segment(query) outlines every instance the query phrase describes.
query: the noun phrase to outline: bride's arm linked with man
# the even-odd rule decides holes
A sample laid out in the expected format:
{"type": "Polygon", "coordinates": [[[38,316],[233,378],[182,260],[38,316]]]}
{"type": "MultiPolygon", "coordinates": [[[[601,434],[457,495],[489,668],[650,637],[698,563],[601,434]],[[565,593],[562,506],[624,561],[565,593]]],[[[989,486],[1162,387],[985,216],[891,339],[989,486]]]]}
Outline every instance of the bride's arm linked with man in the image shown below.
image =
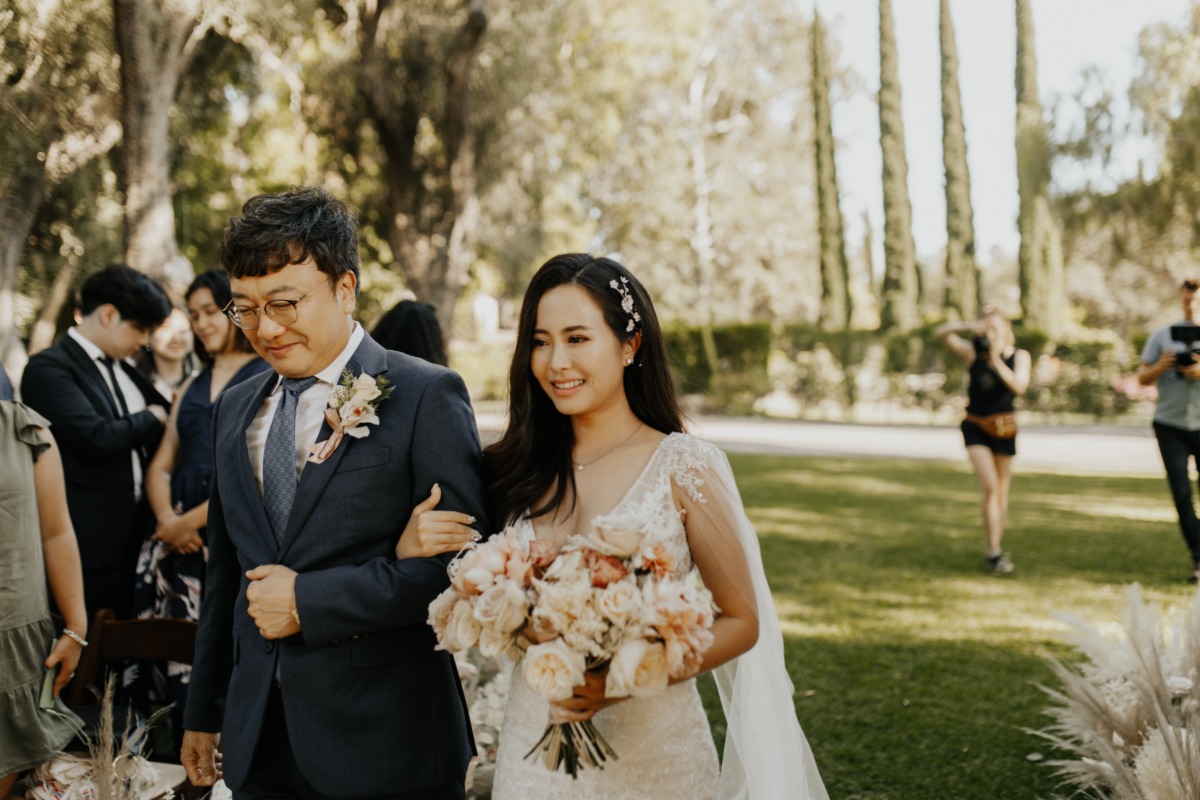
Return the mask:
{"type": "MultiPolygon", "coordinates": [[[[223,778],[235,798],[463,798],[466,770],[475,750],[463,693],[445,634],[454,592],[447,594],[454,557],[494,531],[516,554],[505,592],[522,595],[520,619],[493,643],[519,660],[501,734],[493,796],[497,800],[604,800],[617,797],[828,800],[814,760],[794,713],[782,637],[758,547],[727,460],[717,448],[685,434],[662,332],[649,295],[633,273],[614,260],[581,254],[556,255],[536,272],[524,296],[510,370],[507,430],[482,453],[466,388],[457,373],[380,347],[353,319],[359,277],[355,219],[345,205],[324,190],[303,187],[250,199],[226,229],[220,253],[233,293],[226,313],[274,370],[224,392],[213,411],[215,465],[208,521],[210,560],[185,720],[182,760],[193,783],[204,786],[223,778]],[[635,632],[614,611],[580,614],[536,602],[572,552],[580,564],[577,598],[600,609],[602,593],[671,592],[645,605],[635,632]],[[564,691],[538,695],[521,676],[519,661],[528,645],[557,642],[563,658],[580,661],[564,691]],[[714,670],[728,727],[721,767],[693,676],[714,670]],[[638,553],[609,553],[602,537],[584,554],[574,544],[615,513],[639,541],[638,553]],[[620,692],[606,674],[625,637],[640,659],[620,692]],[[658,653],[662,675],[642,682],[635,673],[658,653]],[[552,737],[570,730],[595,732],[572,744],[552,737]],[[532,552],[546,550],[548,560],[534,571],[532,552]],[[588,743],[611,742],[611,759],[588,743]],[[701,596],[686,588],[702,579],[701,596]]],[[[463,567],[461,616],[476,611],[463,567]]]]}

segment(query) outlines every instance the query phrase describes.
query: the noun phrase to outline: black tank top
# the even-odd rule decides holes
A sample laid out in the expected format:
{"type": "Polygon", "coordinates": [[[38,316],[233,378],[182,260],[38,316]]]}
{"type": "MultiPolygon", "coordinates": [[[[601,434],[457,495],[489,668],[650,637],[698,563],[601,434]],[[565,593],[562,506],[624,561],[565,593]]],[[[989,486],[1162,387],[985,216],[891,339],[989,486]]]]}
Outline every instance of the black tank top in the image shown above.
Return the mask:
{"type": "MultiPolygon", "coordinates": [[[[992,414],[1014,411],[1015,394],[991,367],[986,358],[977,356],[970,366],[969,371],[968,403],[967,412],[979,416],[987,416],[992,414]]],[[[1016,348],[1010,355],[1001,359],[1011,370],[1015,363],[1016,348]]]]}

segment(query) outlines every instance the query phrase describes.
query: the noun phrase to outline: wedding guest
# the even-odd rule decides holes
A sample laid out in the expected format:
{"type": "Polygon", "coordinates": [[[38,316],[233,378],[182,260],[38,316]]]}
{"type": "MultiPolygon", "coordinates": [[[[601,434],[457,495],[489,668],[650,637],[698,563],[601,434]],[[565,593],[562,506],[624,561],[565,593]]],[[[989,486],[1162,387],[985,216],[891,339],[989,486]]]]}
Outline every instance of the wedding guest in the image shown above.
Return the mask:
{"type": "Polygon", "coordinates": [[[20,773],[53,758],[72,739],[81,721],[57,698],[78,665],[88,630],[78,549],[67,510],[62,463],[47,420],[19,402],[0,399],[0,520],[0,617],[0,703],[5,711],[0,714],[0,800],[8,797],[20,773]],[[56,636],[50,614],[47,586],[65,623],[65,631],[56,636]],[[49,674],[53,678],[51,703],[41,703],[43,680],[49,674]]]}
{"type": "MultiPolygon", "coordinates": [[[[207,523],[213,466],[211,420],[215,401],[222,391],[269,369],[268,364],[256,355],[248,340],[221,310],[231,302],[229,278],[211,270],[196,277],[185,293],[187,313],[199,344],[197,354],[204,368],[185,382],[167,424],[165,434],[146,473],[146,493],[157,522],[153,535],[143,544],[138,561],[134,591],[134,615],[140,617],[173,618],[196,621],[199,617],[207,558],[205,527],[207,523]]],[[[182,737],[182,712],[191,671],[190,665],[149,663],[138,670],[125,672],[127,688],[141,687],[135,693],[144,703],[176,703],[172,716],[175,731],[182,737]]]]}
{"type": "Polygon", "coordinates": [[[151,381],[160,394],[174,402],[181,387],[194,370],[193,335],[187,312],[174,307],[165,321],[151,334],[148,347],[140,352],[136,359],[136,366],[143,375],[151,381]]]}
{"type": "Polygon", "coordinates": [[[1190,335],[1178,339],[1173,334],[1173,329],[1181,328],[1183,333],[1194,331],[1200,312],[1200,279],[1190,278],[1180,284],[1178,295],[1182,308],[1182,320],[1159,328],[1148,338],[1141,355],[1137,379],[1143,385],[1156,384],[1159,393],[1152,422],[1182,536],[1190,558],[1192,583],[1200,579],[1200,526],[1193,502],[1189,474],[1190,462],[1200,463],[1200,364],[1194,356],[1193,342],[1197,340],[1190,335]]]}
{"type": "Polygon", "coordinates": [[[169,402],[126,360],[147,343],[150,333],[169,316],[171,304],[164,290],[151,278],[125,265],[116,265],[93,274],[84,281],[79,294],[79,323],[53,346],[32,356],[25,370],[21,387],[24,401],[51,422],[61,453],[68,488],[67,501],[82,557],[85,597],[89,618],[100,608],[111,608],[120,619],[130,617],[135,568],[140,547],[153,522],[143,489],[144,472],[164,430],[169,402]]]}
{"type": "Polygon", "coordinates": [[[935,334],[969,369],[968,402],[965,418],[961,425],[966,453],[980,484],[982,516],[986,546],[985,565],[994,575],[1011,573],[1015,565],[1001,547],[1006,525],[1013,459],[1016,453],[1016,425],[1014,401],[1028,389],[1031,371],[1031,358],[1028,352],[1015,346],[1011,323],[995,306],[985,306],[978,321],[950,322],[940,325],[935,334]],[[962,334],[973,335],[969,341],[962,334]]]}
{"type": "Polygon", "coordinates": [[[487,529],[479,472],[480,448],[469,400],[462,378],[445,368],[382,348],[353,320],[360,272],[355,219],[346,206],[321,188],[297,187],[286,193],[252,197],[226,228],[219,254],[231,278],[232,303],[225,311],[273,370],[232,387],[218,398],[211,418],[216,443],[208,521],[209,565],[186,711],[182,761],[194,785],[212,785],[221,774],[236,798],[463,798],[466,768],[474,750],[456,667],[426,624],[428,604],[450,584],[446,571],[450,557],[394,559],[397,536],[414,523],[414,508],[437,486],[459,529],[487,529]],[[333,394],[347,369],[358,384],[342,402],[333,394]],[[337,408],[334,428],[326,415],[331,395],[337,408]]]}
{"type": "Polygon", "coordinates": [[[429,304],[407,299],[401,301],[383,316],[372,331],[372,337],[386,349],[408,354],[447,367],[448,362],[442,333],[435,307],[429,304]]]}
{"type": "Polygon", "coordinates": [[[828,797],[795,715],[780,629],[762,565],[756,534],[746,516],[727,458],[714,446],[686,434],[668,363],[666,344],[648,293],[632,273],[614,260],[569,253],[552,258],[537,271],[524,295],[509,378],[508,427],[500,440],[485,450],[484,473],[494,519],[519,540],[561,545],[607,520],[649,532],[674,564],[673,576],[682,579],[700,576],[720,610],[711,631],[714,639],[694,674],[715,670],[729,724],[721,767],[694,678],[678,681],[657,695],[629,698],[606,697],[604,674],[589,670],[571,697],[550,705],[515,673],[501,734],[492,796],[498,800],[598,800],[618,797],[717,798],[821,800],[828,797]],[[556,722],[592,720],[619,757],[602,768],[581,771],[577,780],[526,759],[541,739],[548,717],[556,722]]]}

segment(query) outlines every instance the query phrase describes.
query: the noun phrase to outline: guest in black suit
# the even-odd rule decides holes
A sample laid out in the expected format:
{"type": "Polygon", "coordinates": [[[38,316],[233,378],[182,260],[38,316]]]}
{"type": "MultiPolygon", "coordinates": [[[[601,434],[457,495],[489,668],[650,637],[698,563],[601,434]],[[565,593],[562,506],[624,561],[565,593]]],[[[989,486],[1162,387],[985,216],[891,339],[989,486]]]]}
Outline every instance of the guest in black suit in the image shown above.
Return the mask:
{"type": "Polygon", "coordinates": [[[169,315],[172,306],[164,290],[149,277],[129,267],[116,264],[92,275],[81,286],[79,304],[80,321],[57,344],[31,357],[21,383],[23,401],[50,421],[62,455],[70,516],[78,538],[83,568],[85,599],[89,620],[98,608],[112,608],[120,618],[130,615],[136,562],[141,542],[154,526],[141,483],[149,459],[161,438],[169,404],[126,359],[148,343],[149,334],[169,315]]]}
{"type": "Polygon", "coordinates": [[[454,660],[439,649],[427,621],[429,603],[450,583],[445,569],[452,555],[395,559],[396,543],[432,519],[439,531],[471,535],[471,525],[486,531],[480,473],[480,447],[466,388],[457,373],[383,348],[353,319],[359,272],[355,222],[345,205],[321,189],[299,188],[283,195],[253,197],[226,228],[220,257],[231,278],[232,300],[226,311],[273,370],[230,388],[217,399],[213,419],[215,465],[207,522],[209,561],[194,664],[187,697],[182,762],[196,785],[212,785],[221,771],[236,800],[268,798],[462,799],[466,768],[474,750],[454,660]],[[333,422],[348,432],[324,459],[306,459],[314,443],[333,441],[327,402],[347,369],[359,382],[374,413],[346,416],[356,401],[347,399],[333,422]],[[373,392],[382,377],[389,381],[390,397],[373,392]],[[434,487],[439,487],[443,510],[431,511],[434,501],[434,487]]]}

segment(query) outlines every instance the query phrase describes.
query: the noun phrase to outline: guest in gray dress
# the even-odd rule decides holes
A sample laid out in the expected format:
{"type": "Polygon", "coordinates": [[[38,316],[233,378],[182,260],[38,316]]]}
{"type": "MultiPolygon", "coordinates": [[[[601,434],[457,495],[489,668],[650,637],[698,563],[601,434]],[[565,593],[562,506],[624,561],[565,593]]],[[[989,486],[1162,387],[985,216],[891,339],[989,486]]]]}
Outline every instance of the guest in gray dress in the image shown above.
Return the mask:
{"type": "Polygon", "coordinates": [[[79,551],[67,510],[61,461],[46,419],[14,400],[0,400],[0,800],[8,797],[20,773],[46,761],[69,742],[80,722],[57,697],[79,662],[87,631],[79,551]],[[49,669],[57,669],[50,708],[40,708],[39,700],[44,674],[49,669]],[[57,639],[50,615],[46,581],[67,626],[57,639]]]}

